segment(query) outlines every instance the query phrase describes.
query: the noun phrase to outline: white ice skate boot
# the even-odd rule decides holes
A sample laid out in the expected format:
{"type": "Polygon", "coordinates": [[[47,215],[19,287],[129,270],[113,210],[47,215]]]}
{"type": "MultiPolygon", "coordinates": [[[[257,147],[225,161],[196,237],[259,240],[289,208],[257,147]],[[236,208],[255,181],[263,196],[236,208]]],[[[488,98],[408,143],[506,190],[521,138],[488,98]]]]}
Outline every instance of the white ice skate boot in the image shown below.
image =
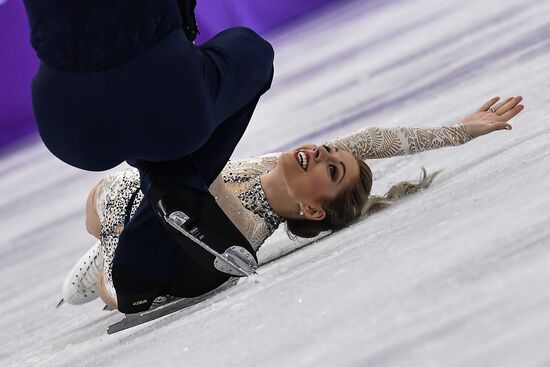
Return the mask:
{"type": "Polygon", "coordinates": [[[59,302],[58,307],[65,302],[75,305],[86,303],[95,299],[98,297],[98,292],[97,287],[100,273],[103,267],[103,260],[100,241],[97,241],[86,253],[72,268],[65,280],[62,289],[63,299],[59,302]]]}

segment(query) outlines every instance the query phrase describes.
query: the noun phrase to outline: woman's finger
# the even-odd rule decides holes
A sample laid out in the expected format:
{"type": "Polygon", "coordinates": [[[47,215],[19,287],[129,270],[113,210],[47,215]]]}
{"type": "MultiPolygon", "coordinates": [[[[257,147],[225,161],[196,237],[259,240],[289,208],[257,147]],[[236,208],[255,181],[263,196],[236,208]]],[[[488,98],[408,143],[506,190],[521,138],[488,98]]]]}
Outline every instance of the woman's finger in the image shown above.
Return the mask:
{"type": "Polygon", "coordinates": [[[512,128],[513,127],[509,124],[505,122],[499,121],[500,122],[496,122],[491,125],[492,129],[492,131],[502,130],[506,129],[507,130],[511,130],[512,128]]]}
{"type": "Polygon", "coordinates": [[[492,98],[483,104],[478,110],[479,111],[486,111],[495,103],[501,98],[497,96],[492,98]]]}
{"type": "Polygon", "coordinates": [[[509,102],[508,102],[498,109],[496,109],[496,113],[499,115],[503,114],[513,109],[518,104],[521,102],[522,98],[521,96],[520,96],[512,98],[509,102]]]}
{"type": "Polygon", "coordinates": [[[515,97],[510,97],[505,100],[498,103],[494,106],[493,107],[494,110],[497,111],[503,106],[515,97]]]}
{"type": "Polygon", "coordinates": [[[510,110],[499,116],[499,120],[502,120],[507,121],[511,119],[521,112],[524,108],[524,106],[522,105],[519,105],[515,106],[510,110]]]}

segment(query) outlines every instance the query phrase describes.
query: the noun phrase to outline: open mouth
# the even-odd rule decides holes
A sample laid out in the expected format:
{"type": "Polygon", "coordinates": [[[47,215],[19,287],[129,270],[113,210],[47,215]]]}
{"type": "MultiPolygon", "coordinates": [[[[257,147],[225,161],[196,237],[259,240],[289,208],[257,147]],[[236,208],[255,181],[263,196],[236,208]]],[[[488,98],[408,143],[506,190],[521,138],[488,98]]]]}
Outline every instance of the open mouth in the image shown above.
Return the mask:
{"type": "Polygon", "coordinates": [[[297,161],[301,167],[304,171],[307,171],[308,163],[310,159],[310,154],[307,152],[303,151],[299,151],[295,153],[295,157],[297,161]]]}

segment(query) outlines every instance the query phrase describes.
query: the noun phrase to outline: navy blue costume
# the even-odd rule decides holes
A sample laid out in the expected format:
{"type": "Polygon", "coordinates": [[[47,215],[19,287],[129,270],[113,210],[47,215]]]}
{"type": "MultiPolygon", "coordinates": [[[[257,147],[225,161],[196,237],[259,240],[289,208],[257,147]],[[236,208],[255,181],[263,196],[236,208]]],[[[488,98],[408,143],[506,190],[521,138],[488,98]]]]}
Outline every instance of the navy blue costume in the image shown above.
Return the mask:
{"type": "MultiPolygon", "coordinates": [[[[41,138],[48,149],[61,160],[78,168],[95,171],[107,170],[125,161],[139,169],[142,176],[141,189],[146,197],[152,173],[205,192],[225,165],[245,130],[261,95],[269,89],[273,75],[273,49],[269,43],[248,28],[233,28],[223,31],[201,46],[194,45],[182,30],[181,2],[173,0],[24,0],[31,30],[31,43],[42,62],[32,84],[33,110],[41,138]]],[[[208,291],[221,283],[224,277],[206,273],[197,267],[155,219],[147,198],[121,234],[113,265],[113,279],[121,312],[132,312],[132,308],[126,305],[124,294],[157,294],[168,293],[178,296],[192,296],[208,291]]]]}

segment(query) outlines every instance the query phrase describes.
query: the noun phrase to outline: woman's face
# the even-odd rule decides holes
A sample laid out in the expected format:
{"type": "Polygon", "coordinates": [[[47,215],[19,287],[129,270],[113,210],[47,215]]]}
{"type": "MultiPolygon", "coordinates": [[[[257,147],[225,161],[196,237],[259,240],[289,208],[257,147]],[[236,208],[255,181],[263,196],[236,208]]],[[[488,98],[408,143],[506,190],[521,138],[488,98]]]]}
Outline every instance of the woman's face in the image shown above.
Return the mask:
{"type": "Polygon", "coordinates": [[[346,151],[333,146],[325,145],[317,146],[312,144],[308,144],[291,151],[282,154],[279,160],[280,168],[290,194],[298,203],[303,204],[316,208],[322,208],[325,202],[330,202],[341,193],[353,187],[359,176],[359,167],[353,155],[346,151]]]}

